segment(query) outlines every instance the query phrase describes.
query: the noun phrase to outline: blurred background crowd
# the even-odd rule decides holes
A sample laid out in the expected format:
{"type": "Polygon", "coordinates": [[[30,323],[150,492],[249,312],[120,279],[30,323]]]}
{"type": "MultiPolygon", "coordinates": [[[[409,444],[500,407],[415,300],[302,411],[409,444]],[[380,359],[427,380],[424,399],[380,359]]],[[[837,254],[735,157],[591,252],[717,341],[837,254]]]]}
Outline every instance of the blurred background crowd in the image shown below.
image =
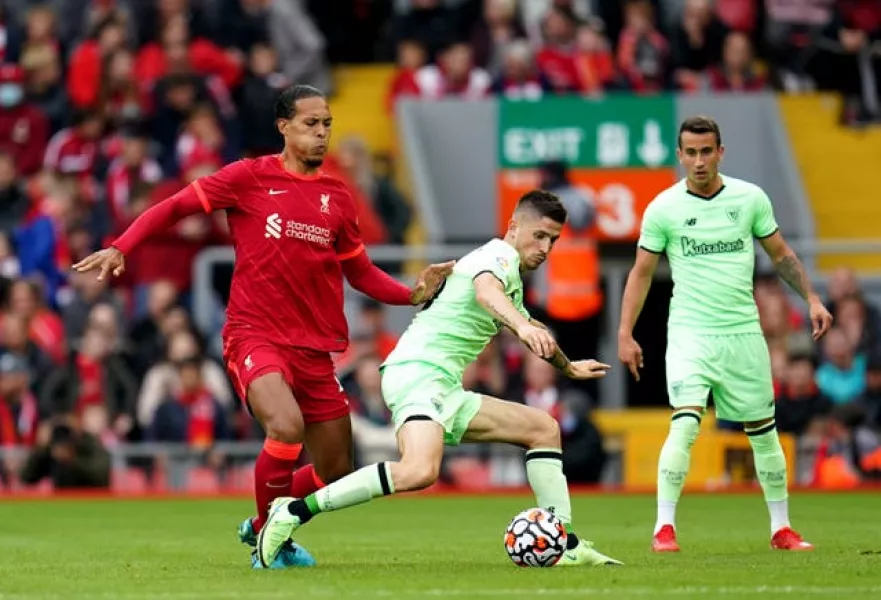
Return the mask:
{"type": "MultiPolygon", "coordinates": [[[[69,271],[70,265],[118,235],[146,208],[232,160],[280,150],[271,109],[275,94],[290,83],[307,83],[335,93],[332,65],[371,62],[397,63],[387,94],[389,111],[400,98],[486,97],[535,98],[549,94],[597,95],[611,90],[637,93],[833,89],[845,96],[843,123],[868,124],[878,119],[881,3],[872,0],[245,0],[0,0],[0,446],[26,448],[25,453],[4,455],[0,473],[6,487],[50,481],[58,487],[110,486],[112,448],[129,443],[176,442],[198,450],[198,465],[213,472],[235,470],[237,460],[215,449],[220,441],[262,439],[235,396],[218,359],[216,333],[196,330],[190,309],[193,260],[201,250],[228,241],[223,217],[194,216],[139,248],[128,260],[128,273],[109,285],[69,271]]],[[[780,431],[818,438],[817,456],[836,457],[835,476],[863,481],[881,474],[876,431],[881,425],[881,312],[865,300],[853,272],[841,269],[829,289],[837,326],[819,346],[812,344],[805,314],[774,277],[759,278],[756,295],[772,356],[780,431]]],[[[596,391],[565,386],[553,369],[503,333],[467,372],[466,387],[542,407],[559,419],[566,444],[566,474],[576,483],[599,482],[606,457],[602,437],[590,417],[596,391]]],[[[394,438],[379,390],[378,364],[392,348],[398,332],[387,329],[383,307],[364,300],[352,322],[353,348],[338,358],[341,377],[352,398],[361,462],[393,451],[394,438]]],[[[338,139],[326,170],[349,183],[358,204],[367,244],[403,244],[415,218],[413,204],[394,186],[388,161],[378,161],[363,138],[338,139]]],[[[444,474],[451,481],[492,477],[481,447],[457,453],[444,474]]],[[[149,486],[163,466],[156,458],[129,459],[126,464],[149,486]]]]}

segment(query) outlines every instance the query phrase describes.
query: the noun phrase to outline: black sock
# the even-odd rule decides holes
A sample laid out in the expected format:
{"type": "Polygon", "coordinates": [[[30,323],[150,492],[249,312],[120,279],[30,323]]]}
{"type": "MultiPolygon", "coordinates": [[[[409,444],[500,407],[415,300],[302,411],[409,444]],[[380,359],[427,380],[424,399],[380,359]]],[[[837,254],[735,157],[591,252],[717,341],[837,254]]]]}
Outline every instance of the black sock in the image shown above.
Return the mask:
{"type": "Polygon", "coordinates": [[[313,515],[306,503],[304,499],[297,499],[289,504],[288,507],[289,513],[300,518],[300,524],[304,524],[311,519],[313,515]]]}
{"type": "Polygon", "coordinates": [[[574,532],[570,532],[567,536],[567,550],[571,550],[575,548],[578,544],[579,540],[577,536],[574,532]]]}

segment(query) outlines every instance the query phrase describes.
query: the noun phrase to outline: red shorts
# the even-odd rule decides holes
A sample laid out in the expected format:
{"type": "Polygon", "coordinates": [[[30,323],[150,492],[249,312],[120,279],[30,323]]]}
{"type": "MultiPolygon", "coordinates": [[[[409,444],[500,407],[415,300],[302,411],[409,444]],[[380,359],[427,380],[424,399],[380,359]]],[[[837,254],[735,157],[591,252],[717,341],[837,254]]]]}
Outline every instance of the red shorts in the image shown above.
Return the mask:
{"type": "Polygon", "coordinates": [[[265,340],[244,338],[240,339],[226,339],[224,346],[224,360],[228,373],[239,396],[247,404],[247,391],[250,383],[259,377],[271,373],[280,373],[290,388],[307,424],[333,420],[350,414],[349,401],[334,371],[334,365],[329,353],[304,348],[282,347],[265,340]]]}

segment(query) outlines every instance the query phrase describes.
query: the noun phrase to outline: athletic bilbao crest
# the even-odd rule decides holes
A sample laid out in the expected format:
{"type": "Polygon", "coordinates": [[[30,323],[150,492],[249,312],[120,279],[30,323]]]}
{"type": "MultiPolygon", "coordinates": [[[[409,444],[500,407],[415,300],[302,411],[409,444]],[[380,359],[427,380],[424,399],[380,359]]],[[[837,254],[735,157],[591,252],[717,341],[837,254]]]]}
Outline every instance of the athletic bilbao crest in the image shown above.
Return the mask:
{"type": "Polygon", "coordinates": [[[739,219],[740,210],[738,209],[728,209],[727,211],[726,209],[726,214],[730,221],[734,222],[736,223],[739,219]]]}

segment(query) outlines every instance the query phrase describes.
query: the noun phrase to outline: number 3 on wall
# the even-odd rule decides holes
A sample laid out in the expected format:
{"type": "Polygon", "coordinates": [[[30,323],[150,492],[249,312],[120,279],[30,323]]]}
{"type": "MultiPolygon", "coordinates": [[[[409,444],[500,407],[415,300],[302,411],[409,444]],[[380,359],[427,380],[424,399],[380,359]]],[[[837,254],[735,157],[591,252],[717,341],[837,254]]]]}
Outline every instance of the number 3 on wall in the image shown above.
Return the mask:
{"type": "Polygon", "coordinates": [[[596,206],[597,214],[597,225],[602,233],[610,237],[627,237],[636,233],[639,221],[636,211],[634,192],[627,186],[620,183],[612,183],[602,186],[598,195],[592,187],[581,184],[577,186],[596,206]]]}

